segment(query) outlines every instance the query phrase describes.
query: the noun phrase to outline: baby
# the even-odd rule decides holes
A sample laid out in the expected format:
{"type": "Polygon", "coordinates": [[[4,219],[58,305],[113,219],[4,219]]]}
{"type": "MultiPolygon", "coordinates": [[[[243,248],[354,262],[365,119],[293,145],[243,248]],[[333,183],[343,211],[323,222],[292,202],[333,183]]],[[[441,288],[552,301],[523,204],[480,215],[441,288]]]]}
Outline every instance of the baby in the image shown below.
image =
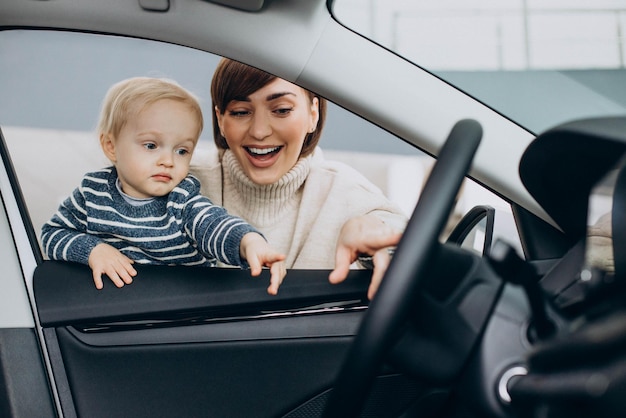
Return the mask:
{"type": "Polygon", "coordinates": [[[80,185],[60,206],[56,214],[42,228],[43,251],[51,259],[79,262],[91,266],[96,289],[103,289],[103,273],[118,287],[130,284],[137,273],[132,263],[198,266],[214,266],[218,261],[226,264],[250,268],[252,276],[259,276],[263,266],[270,267],[270,285],[267,293],[276,294],[285,274],[284,255],[276,252],[256,229],[240,218],[229,215],[224,208],[215,205],[207,198],[199,194],[200,182],[188,173],[191,157],[203,127],[203,118],[199,102],[191,93],[172,81],[156,78],[136,77],[119,82],[111,87],[103,103],[98,129],[101,148],[113,166],[84,175],[80,185]]]}

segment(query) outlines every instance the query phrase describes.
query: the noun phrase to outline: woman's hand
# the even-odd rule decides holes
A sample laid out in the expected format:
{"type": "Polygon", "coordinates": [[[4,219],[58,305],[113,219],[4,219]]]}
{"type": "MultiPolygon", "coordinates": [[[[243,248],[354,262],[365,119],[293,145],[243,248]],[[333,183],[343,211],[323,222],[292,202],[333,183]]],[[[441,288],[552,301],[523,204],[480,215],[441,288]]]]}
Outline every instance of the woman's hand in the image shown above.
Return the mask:
{"type": "Polygon", "coordinates": [[[268,294],[272,295],[276,295],[281,284],[286,274],[286,266],[284,262],[285,255],[277,252],[272,248],[262,236],[257,233],[248,233],[241,239],[240,249],[241,257],[247,261],[250,267],[252,277],[260,275],[264,266],[270,268],[270,285],[267,289],[268,294]]]}
{"type": "Polygon", "coordinates": [[[368,291],[368,298],[372,300],[382,280],[391,258],[387,249],[388,247],[397,245],[401,238],[402,234],[389,226],[373,215],[365,215],[350,219],[343,226],[339,235],[336,252],[335,269],[329,274],[329,281],[334,284],[342,282],[347,277],[350,266],[361,255],[371,255],[374,267],[370,285],[368,291]]]}
{"type": "Polygon", "coordinates": [[[137,273],[132,265],[134,261],[123,254],[117,248],[105,243],[100,243],[93,248],[88,259],[88,263],[92,270],[94,283],[97,289],[103,289],[102,274],[106,274],[115,285],[120,288],[127,284],[131,284],[137,273]]]}

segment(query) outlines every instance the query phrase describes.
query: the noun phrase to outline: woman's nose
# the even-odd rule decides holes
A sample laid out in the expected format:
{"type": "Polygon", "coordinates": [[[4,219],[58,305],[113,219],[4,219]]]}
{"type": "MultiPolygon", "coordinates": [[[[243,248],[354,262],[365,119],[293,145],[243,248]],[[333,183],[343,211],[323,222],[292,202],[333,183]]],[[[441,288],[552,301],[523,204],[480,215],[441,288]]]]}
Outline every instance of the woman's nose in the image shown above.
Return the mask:
{"type": "Polygon", "coordinates": [[[260,114],[255,114],[252,119],[249,131],[250,135],[254,138],[258,140],[262,140],[271,135],[272,131],[271,123],[266,115],[260,114]]]}

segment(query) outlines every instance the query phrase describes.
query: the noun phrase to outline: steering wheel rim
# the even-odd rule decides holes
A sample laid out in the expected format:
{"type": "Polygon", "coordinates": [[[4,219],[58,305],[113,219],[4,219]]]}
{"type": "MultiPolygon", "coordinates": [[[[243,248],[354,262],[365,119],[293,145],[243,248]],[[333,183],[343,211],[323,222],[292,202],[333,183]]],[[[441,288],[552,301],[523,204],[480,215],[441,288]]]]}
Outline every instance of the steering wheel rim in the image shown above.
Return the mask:
{"type": "Polygon", "coordinates": [[[463,180],[470,167],[482,136],[482,127],[476,120],[465,119],[457,122],[452,129],[444,145],[425,185],[393,258],[375,297],[370,304],[352,344],[348,351],[324,411],[324,417],[355,417],[360,413],[379,367],[382,363],[385,355],[399,338],[402,327],[408,319],[411,305],[417,296],[424,276],[429,269],[439,246],[439,237],[447,222],[463,180]]]}

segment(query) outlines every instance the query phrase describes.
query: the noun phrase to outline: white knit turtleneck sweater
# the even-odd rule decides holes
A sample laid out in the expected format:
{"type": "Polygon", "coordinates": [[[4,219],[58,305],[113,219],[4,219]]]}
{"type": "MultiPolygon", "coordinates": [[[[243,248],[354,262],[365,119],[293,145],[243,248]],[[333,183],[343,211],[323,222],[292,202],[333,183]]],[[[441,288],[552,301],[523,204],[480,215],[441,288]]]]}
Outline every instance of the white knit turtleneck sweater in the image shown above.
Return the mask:
{"type": "Polygon", "coordinates": [[[201,193],[209,197],[214,204],[222,205],[232,214],[241,217],[261,231],[272,246],[287,255],[286,262],[287,268],[316,269],[334,269],[336,243],[341,226],[350,218],[370,213],[376,214],[385,222],[401,230],[406,225],[406,218],[398,207],[386,198],[380,190],[354,169],[344,164],[324,159],[318,148],[313,155],[302,159],[287,173],[275,183],[268,185],[259,185],[251,181],[244,173],[231,150],[221,153],[213,152],[207,156],[195,156],[190,172],[200,179],[202,186],[201,193]]]}

